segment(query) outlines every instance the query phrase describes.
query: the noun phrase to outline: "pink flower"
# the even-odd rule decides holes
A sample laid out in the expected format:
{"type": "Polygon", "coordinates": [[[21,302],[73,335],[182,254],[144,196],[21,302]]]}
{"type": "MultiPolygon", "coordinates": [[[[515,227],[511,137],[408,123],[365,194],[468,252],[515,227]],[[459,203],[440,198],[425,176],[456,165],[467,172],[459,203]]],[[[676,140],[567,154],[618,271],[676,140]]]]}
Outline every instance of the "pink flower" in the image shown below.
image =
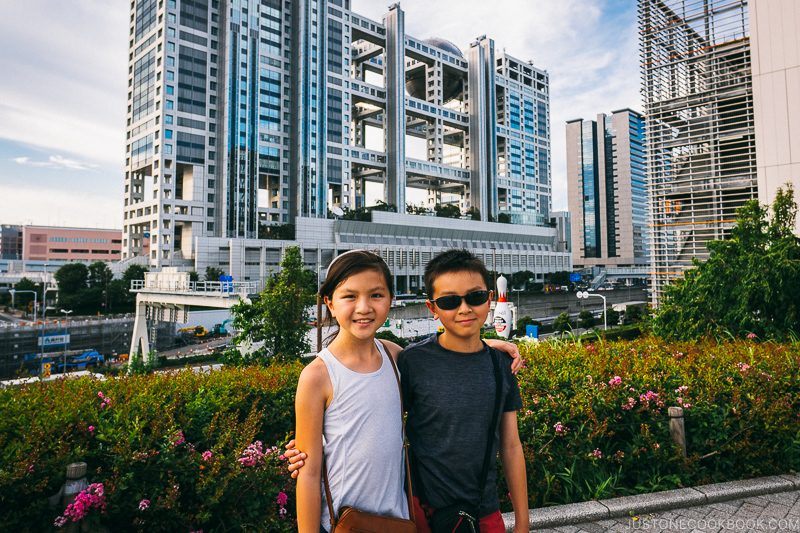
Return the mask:
{"type": "Polygon", "coordinates": [[[57,518],[54,524],[57,527],[62,527],[69,519],[73,522],[77,522],[85,518],[92,509],[97,509],[101,512],[105,512],[106,504],[103,483],[93,483],[78,494],[73,502],[68,505],[61,517],[57,518]]]}
{"type": "Polygon", "coordinates": [[[105,399],[105,397],[102,391],[98,391],[97,394],[97,395],[101,400],[104,399],[105,399]]]}
{"type": "Polygon", "coordinates": [[[148,509],[150,507],[150,503],[151,503],[149,499],[142,499],[140,502],[138,507],[140,511],[144,511],[148,509]]]}
{"type": "Polygon", "coordinates": [[[590,459],[591,458],[598,459],[602,459],[603,455],[601,450],[597,447],[594,451],[589,454],[590,459]]]}
{"type": "Polygon", "coordinates": [[[560,422],[557,422],[554,426],[554,428],[556,435],[564,435],[568,432],[568,428],[560,422]]]}
{"type": "Polygon", "coordinates": [[[209,461],[212,459],[213,455],[213,453],[209,450],[205,450],[201,455],[202,460],[205,461],[209,461]]]}
{"type": "Polygon", "coordinates": [[[745,373],[752,367],[748,364],[743,362],[739,362],[736,366],[737,366],[740,373],[745,373]]]}
{"type": "Polygon", "coordinates": [[[747,339],[748,339],[752,340],[757,338],[757,336],[755,333],[751,332],[747,334],[747,339]]]}
{"type": "Polygon", "coordinates": [[[682,397],[678,397],[676,400],[679,405],[683,408],[686,409],[690,409],[692,406],[692,404],[684,401],[682,397]]]}
{"type": "Polygon", "coordinates": [[[182,431],[183,430],[177,430],[173,436],[171,440],[172,447],[176,447],[180,445],[185,443],[185,437],[182,431]]]}
{"type": "Polygon", "coordinates": [[[33,473],[35,468],[35,465],[33,464],[29,464],[27,468],[27,472],[29,473],[33,473]]]}
{"type": "Polygon", "coordinates": [[[277,496],[276,501],[277,502],[279,506],[283,507],[284,506],[288,503],[288,496],[285,492],[281,491],[277,496]]]}
{"type": "Polygon", "coordinates": [[[674,390],[676,394],[684,394],[688,391],[688,387],[684,385],[683,385],[674,390]]]}
{"type": "Polygon", "coordinates": [[[243,467],[254,467],[258,465],[263,461],[265,454],[263,450],[263,443],[260,441],[256,441],[249,445],[242,453],[238,461],[243,467]]]}
{"type": "Polygon", "coordinates": [[[87,431],[91,434],[93,434],[96,428],[92,425],[90,425],[87,427],[87,431]]]}
{"type": "Polygon", "coordinates": [[[621,406],[622,409],[628,411],[626,410],[631,410],[635,405],[636,404],[636,400],[632,397],[628,397],[627,402],[621,406]]]}
{"type": "Polygon", "coordinates": [[[658,394],[651,390],[648,390],[645,394],[641,394],[639,398],[640,403],[645,407],[649,407],[652,402],[658,407],[663,407],[663,401],[661,401],[658,394]]]}
{"type": "Polygon", "coordinates": [[[288,512],[286,508],[285,507],[281,507],[279,511],[279,515],[281,519],[284,519],[286,516],[288,512]]]}
{"type": "Polygon", "coordinates": [[[609,386],[614,387],[620,386],[622,383],[622,378],[619,376],[615,376],[608,382],[609,386]]]}

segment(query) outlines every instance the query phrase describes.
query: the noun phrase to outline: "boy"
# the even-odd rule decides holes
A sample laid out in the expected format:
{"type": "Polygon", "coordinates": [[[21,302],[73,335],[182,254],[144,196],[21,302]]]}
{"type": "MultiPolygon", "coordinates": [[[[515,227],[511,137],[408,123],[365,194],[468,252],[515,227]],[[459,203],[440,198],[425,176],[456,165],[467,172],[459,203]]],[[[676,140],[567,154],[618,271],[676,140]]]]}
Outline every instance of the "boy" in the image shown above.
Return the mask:
{"type": "Polygon", "coordinates": [[[515,531],[528,531],[528,503],[525,463],[517,428],[516,411],[522,407],[518,386],[505,358],[484,343],[479,336],[489,312],[491,293],[488,289],[488,272],[483,262],[466,250],[450,250],[435,256],[425,268],[425,283],[428,296],[427,307],[442,324],[445,332],[408,347],[399,355],[398,366],[401,372],[404,405],[408,413],[406,429],[413,460],[413,487],[421,505],[416,510],[419,531],[427,531],[422,519],[426,517],[434,523],[457,517],[459,508],[470,509],[479,504],[480,532],[504,532],[505,528],[499,510],[494,459],[499,449],[515,515],[515,531]],[[481,495],[482,472],[489,433],[492,438],[489,468],[481,495]],[[495,361],[499,366],[500,390],[500,412],[493,417],[496,399],[495,361]],[[489,429],[493,419],[500,421],[490,433],[489,429]]]}

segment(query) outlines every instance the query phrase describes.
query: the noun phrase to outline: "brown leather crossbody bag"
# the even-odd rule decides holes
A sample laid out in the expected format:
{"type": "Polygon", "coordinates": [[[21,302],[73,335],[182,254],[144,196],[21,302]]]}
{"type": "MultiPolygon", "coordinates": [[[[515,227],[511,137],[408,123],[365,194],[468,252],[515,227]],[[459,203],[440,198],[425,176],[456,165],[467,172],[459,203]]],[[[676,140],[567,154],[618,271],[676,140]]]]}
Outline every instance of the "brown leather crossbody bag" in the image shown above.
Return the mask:
{"type": "Polygon", "coordinates": [[[327,467],[323,464],[324,487],[330,519],[330,533],[415,533],[416,529],[408,454],[408,444],[405,437],[405,425],[399,374],[396,365],[389,353],[386,354],[392,366],[397,382],[401,406],[401,418],[403,422],[403,429],[404,455],[406,478],[406,489],[410,519],[404,519],[376,514],[363,511],[344,505],[339,511],[338,519],[335,517],[327,472],[327,467]]]}

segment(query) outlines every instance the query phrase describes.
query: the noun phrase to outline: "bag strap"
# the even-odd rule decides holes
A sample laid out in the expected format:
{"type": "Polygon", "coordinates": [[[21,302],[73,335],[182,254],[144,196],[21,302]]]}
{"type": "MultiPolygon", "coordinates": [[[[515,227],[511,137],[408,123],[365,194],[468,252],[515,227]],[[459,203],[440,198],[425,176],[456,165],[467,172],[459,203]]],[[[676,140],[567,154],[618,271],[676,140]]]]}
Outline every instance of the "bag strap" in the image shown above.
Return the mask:
{"type": "MultiPolygon", "coordinates": [[[[405,422],[402,393],[399,373],[395,362],[380,341],[376,341],[382,345],[378,348],[383,358],[384,353],[390,362],[396,379],[400,401],[402,428],[402,433],[404,452],[404,458],[406,478],[406,490],[410,520],[416,524],[413,500],[413,494],[409,461],[409,445],[406,438],[405,431],[405,422]]],[[[327,506],[329,511],[330,528],[330,533],[334,533],[336,523],[332,501],[332,495],[330,489],[328,475],[323,452],[323,479],[327,506]]]]}
{"type": "Polygon", "coordinates": [[[495,381],[495,400],[491,423],[489,427],[486,447],[480,480],[480,495],[476,511],[479,512],[479,508],[482,503],[490,466],[492,461],[491,453],[493,448],[495,431],[498,423],[499,413],[501,405],[502,381],[498,359],[496,354],[490,346],[488,350],[492,361],[495,381]]]}
{"type": "Polygon", "coordinates": [[[323,452],[323,479],[326,499],[327,505],[329,512],[329,519],[331,528],[329,533],[334,533],[336,523],[332,501],[332,497],[329,485],[328,475],[323,452]]]}
{"type": "Polygon", "coordinates": [[[402,433],[404,452],[404,458],[406,477],[406,490],[408,503],[409,515],[412,522],[416,523],[413,499],[413,495],[411,475],[409,459],[409,445],[405,431],[405,414],[401,384],[398,369],[390,353],[385,353],[392,366],[397,383],[400,401],[402,426],[402,433]]]}

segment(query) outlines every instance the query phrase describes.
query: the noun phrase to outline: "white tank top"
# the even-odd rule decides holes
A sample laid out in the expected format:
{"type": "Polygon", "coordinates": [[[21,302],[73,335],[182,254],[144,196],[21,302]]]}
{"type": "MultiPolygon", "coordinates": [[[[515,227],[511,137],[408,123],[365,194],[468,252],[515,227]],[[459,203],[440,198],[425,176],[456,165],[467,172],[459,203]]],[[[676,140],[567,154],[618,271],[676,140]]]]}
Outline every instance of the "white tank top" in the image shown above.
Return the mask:
{"type": "MultiPolygon", "coordinates": [[[[355,372],[346,367],[326,348],[318,354],[326,366],[333,388],[333,400],[324,412],[323,433],[323,445],[333,503],[334,512],[338,514],[340,508],[345,505],[364,511],[408,519],[407,501],[404,490],[405,472],[404,468],[400,395],[391,363],[380,341],[375,340],[382,359],[382,365],[377,371],[369,373],[355,372]]],[[[321,524],[326,530],[330,529],[329,513],[323,485],[321,524]]]]}

